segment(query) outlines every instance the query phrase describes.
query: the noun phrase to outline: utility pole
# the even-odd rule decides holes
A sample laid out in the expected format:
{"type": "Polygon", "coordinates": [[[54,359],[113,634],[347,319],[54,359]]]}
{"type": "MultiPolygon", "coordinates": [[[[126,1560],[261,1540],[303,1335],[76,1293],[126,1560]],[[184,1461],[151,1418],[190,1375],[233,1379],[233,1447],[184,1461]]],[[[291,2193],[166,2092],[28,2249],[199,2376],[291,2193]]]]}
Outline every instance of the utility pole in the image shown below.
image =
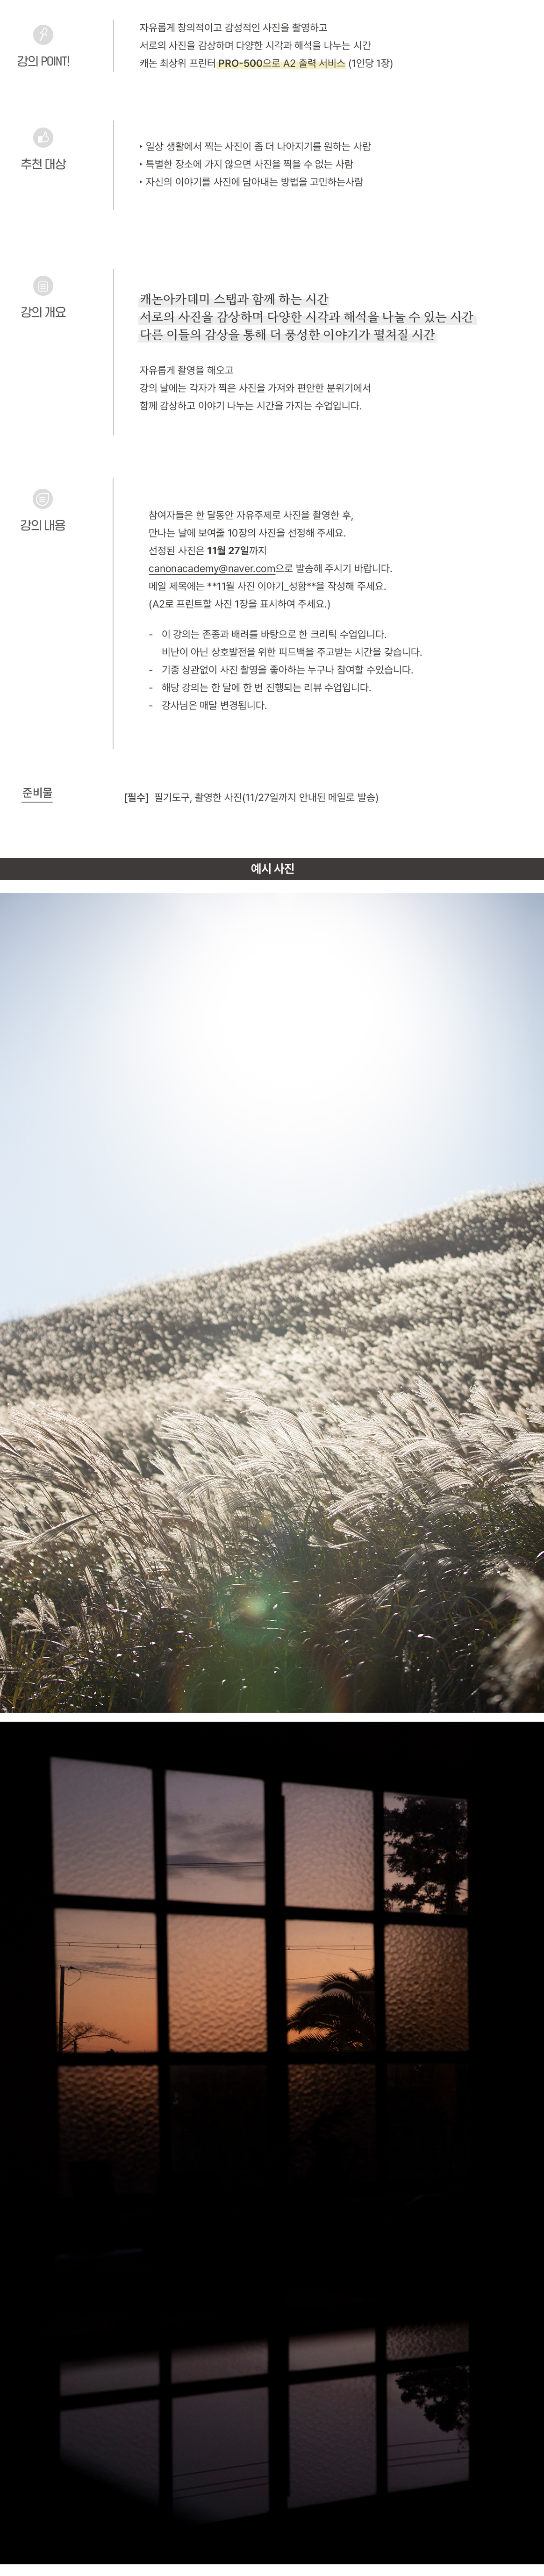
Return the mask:
{"type": "Polygon", "coordinates": [[[62,2057],[63,2051],[63,2028],[64,2006],[64,1986],[65,1970],[64,1965],[61,1965],[60,1972],[60,1994],[59,2017],[59,2057],[62,2057]]]}

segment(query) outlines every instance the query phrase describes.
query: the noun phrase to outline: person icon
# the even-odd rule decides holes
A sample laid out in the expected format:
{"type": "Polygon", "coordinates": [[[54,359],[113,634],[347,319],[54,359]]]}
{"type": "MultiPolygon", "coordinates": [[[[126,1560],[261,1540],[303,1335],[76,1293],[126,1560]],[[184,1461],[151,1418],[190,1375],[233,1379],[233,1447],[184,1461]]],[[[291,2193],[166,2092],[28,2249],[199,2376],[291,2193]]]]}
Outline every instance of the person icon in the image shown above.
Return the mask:
{"type": "Polygon", "coordinates": [[[37,487],[33,494],[33,501],[36,506],[46,508],[51,504],[53,497],[51,490],[47,487],[37,487]]]}
{"type": "Polygon", "coordinates": [[[41,125],[34,130],[33,139],[36,146],[40,148],[46,148],[53,142],[53,133],[51,129],[45,125],[41,125]]]}
{"type": "Polygon", "coordinates": [[[33,282],[33,287],[36,294],[41,297],[46,296],[53,290],[53,281],[51,277],[45,273],[38,275],[33,282]]]}

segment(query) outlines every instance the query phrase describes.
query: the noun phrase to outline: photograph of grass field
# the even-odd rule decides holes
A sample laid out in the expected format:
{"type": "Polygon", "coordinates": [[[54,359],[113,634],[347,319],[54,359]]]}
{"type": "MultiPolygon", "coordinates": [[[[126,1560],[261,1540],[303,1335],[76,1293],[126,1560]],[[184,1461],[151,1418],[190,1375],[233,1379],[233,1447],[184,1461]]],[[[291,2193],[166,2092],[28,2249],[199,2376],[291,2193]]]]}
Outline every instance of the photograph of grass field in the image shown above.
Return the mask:
{"type": "Polygon", "coordinates": [[[539,889],[347,885],[85,885],[0,891],[4,1220],[0,1253],[0,1701],[3,1712],[158,1711],[302,1713],[538,1710],[542,1705],[544,1574],[544,1171],[542,1158],[544,909],[539,889]]]}
{"type": "Polygon", "coordinates": [[[0,1326],[3,1398],[0,1421],[2,1706],[7,1710],[357,1711],[540,1708],[544,1703],[544,1296],[544,1187],[480,1195],[402,1222],[190,1279],[175,1277],[0,1326]]]}

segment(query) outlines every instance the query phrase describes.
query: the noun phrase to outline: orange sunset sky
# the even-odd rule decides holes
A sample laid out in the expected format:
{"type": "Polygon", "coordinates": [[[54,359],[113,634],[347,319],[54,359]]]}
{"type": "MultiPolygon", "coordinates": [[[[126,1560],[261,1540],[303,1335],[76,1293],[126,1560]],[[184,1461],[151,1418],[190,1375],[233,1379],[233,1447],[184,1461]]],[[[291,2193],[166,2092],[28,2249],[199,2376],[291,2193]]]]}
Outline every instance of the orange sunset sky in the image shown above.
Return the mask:
{"type": "MultiPolygon", "coordinates": [[[[65,1965],[64,2048],[69,2049],[74,2031],[86,2022],[98,2027],[80,2038],[80,2047],[95,2052],[113,2045],[136,2051],[157,2049],[156,1965],[154,1917],[58,1909],[55,1916],[57,2028],[59,2015],[60,1965],[65,1965]]],[[[267,2049],[264,1922],[258,1921],[168,1918],[170,2044],[175,2049],[267,2049]]],[[[289,1923],[286,1928],[287,2011],[292,2013],[330,1971],[355,1969],[368,1974],[373,1966],[373,1936],[371,1925],[289,1923]]]]}

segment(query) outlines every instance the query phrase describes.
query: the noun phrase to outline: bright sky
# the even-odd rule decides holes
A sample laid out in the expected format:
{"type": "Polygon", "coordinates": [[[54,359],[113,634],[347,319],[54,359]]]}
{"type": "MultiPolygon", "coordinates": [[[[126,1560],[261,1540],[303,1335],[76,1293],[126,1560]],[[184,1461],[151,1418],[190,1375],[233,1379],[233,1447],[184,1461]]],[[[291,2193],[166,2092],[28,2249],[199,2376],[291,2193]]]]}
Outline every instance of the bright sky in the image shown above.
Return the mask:
{"type": "Polygon", "coordinates": [[[0,1272],[0,1317],[35,1312],[149,1279],[243,1262],[439,1206],[471,1192],[524,1186],[543,1178],[542,1101],[544,1094],[544,896],[540,893],[418,893],[277,884],[190,890],[0,894],[2,1144],[5,1223],[0,1272]]]}

